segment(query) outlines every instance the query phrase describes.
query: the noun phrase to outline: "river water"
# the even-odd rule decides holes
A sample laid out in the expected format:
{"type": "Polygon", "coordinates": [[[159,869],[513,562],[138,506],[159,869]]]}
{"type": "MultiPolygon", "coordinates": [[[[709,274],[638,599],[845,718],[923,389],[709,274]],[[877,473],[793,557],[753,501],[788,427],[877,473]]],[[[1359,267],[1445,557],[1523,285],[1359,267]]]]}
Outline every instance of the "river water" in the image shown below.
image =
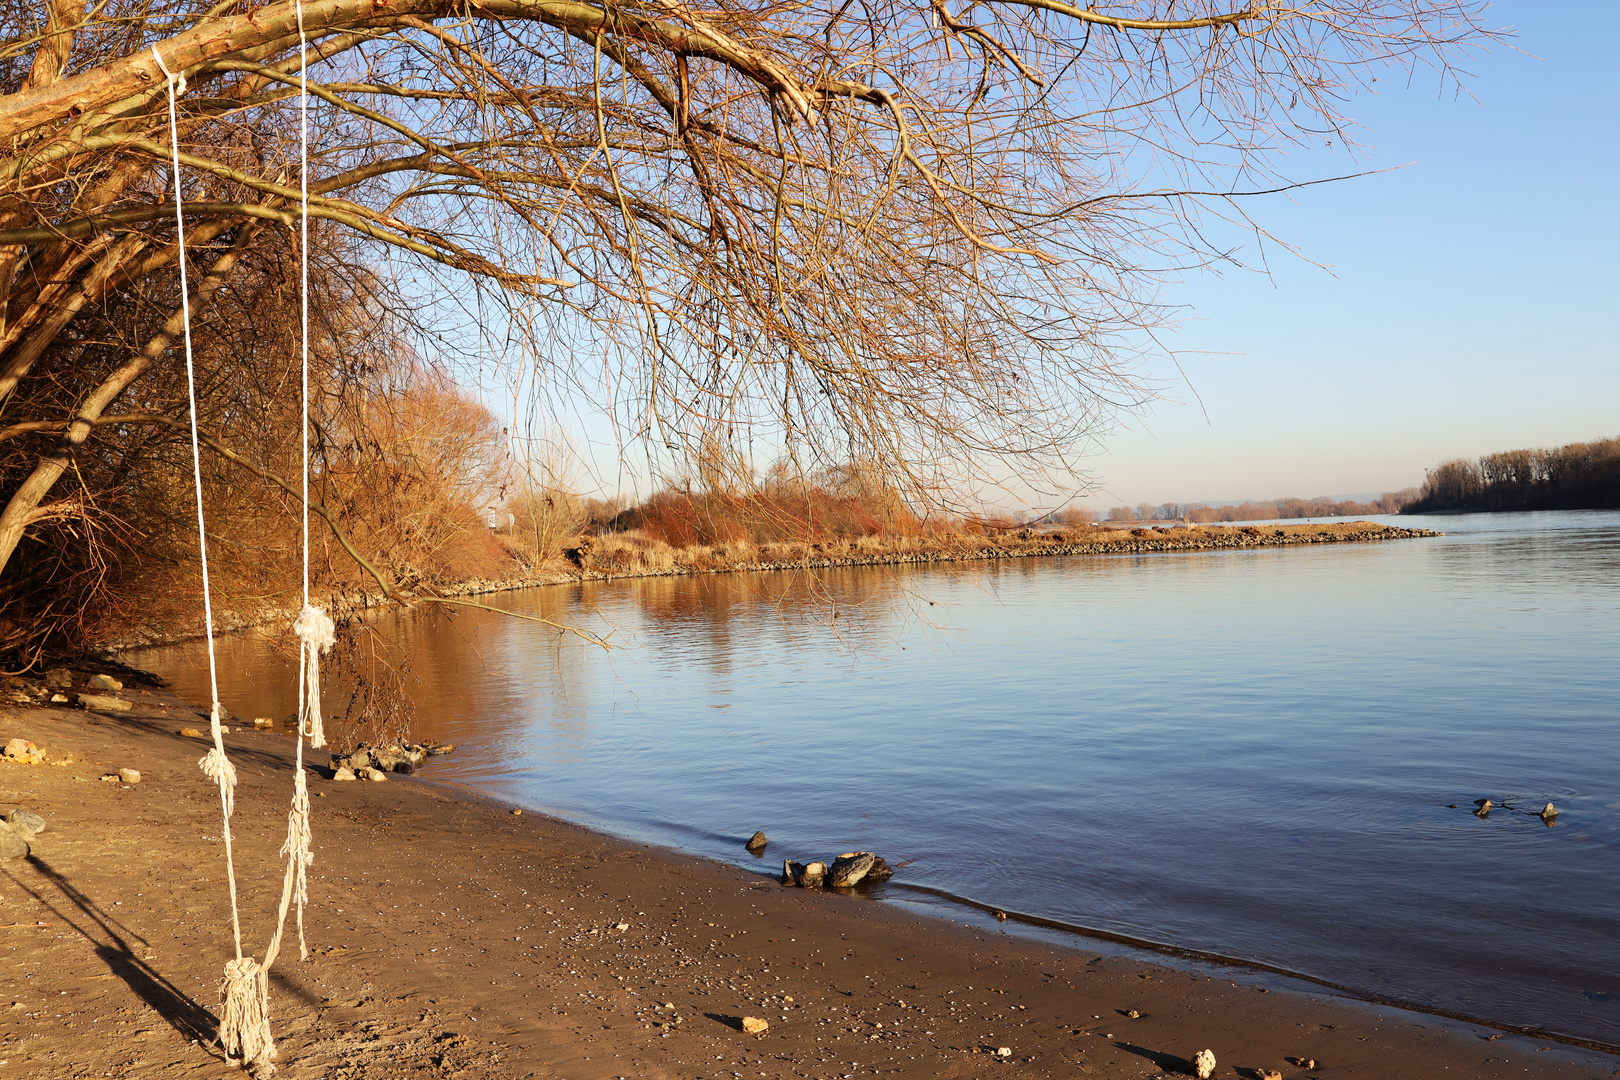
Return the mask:
{"type": "MultiPolygon", "coordinates": [[[[1446,531],[1444,538],[1267,550],[1026,560],[987,564],[627,580],[502,594],[491,602],[613,632],[611,653],[537,624],[482,613],[388,615],[378,628],[404,643],[418,719],[413,734],[460,745],[424,772],[614,833],[758,867],[866,848],[904,866],[886,892],[904,898],[908,883],[1087,928],[1268,964],[1414,1005],[1620,1045],[1620,512],[1387,519],[1446,531]],[[769,859],[755,863],[740,845],[757,828],[770,835],[769,859]],[[1535,815],[1549,799],[1562,811],[1551,828],[1535,815]],[[1471,812],[1482,797],[1498,805],[1485,819],[1471,812]]],[[[293,680],[273,641],[248,633],[221,640],[222,698],[237,715],[287,715],[293,680]]],[[[200,647],[152,649],[130,658],[206,700],[200,647]]]]}

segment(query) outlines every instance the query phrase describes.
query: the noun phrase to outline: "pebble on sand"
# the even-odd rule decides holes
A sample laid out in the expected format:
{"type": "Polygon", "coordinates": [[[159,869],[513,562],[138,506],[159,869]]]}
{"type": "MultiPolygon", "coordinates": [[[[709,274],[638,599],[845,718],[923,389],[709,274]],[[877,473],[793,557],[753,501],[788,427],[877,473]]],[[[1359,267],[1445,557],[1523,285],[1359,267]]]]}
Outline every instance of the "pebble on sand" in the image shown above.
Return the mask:
{"type": "Polygon", "coordinates": [[[118,771],[118,778],[122,783],[131,785],[140,783],[141,779],[141,774],[139,770],[128,768],[120,768],[118,771]]]}
{"type": "Polygon", "coordinates": [[[357,779],[355,772],[346,766],[340,766],[334,772],[332,779],[335,781],[353,781],[357,779]]]}
{"type": "Polygon", "coordinates": [[[113,696],[89,694],[79,694],[78,699],[79,704],[86,710],[104,712],[115,712],[128,711],[133,707],[131,702],[113,696]]]}
{"type": "Polygon", "coordinates": [[[741,1027],[744,1032],[750,1034],[760,1034],[765,1032],[769,1026],[767,1021],[759,1018],[744,1016],[741,1020],[741,1027]]]}
{"type": "Polygon", "coordinates": [[[1207,1048],[1198,1052],[1192,1059],[1193,1074],[1201,1080],[1208,1080],[1214,1072],[1216,1065],[1216,1058],[1212,1051],[1207,1048]]]}

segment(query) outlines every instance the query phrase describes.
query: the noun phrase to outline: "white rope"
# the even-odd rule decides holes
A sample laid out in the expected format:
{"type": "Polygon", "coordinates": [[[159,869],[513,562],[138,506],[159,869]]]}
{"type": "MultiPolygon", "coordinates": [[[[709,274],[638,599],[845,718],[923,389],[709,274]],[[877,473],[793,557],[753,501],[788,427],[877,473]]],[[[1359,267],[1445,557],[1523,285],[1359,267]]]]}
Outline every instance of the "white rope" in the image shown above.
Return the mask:
{"type": "Polygon", "coordinates": [[[312,749],[326,746],[321,707],[319,657],[335,644],[334,622],[323,610],[311,605],[309,521],[309,268],[307,44],[301,0],[295,4],[299,29],[301,249],[300,253],[301,349],[301,390],[303,606],[293,628],[299,643],[298,723],[294,797],[288,815],[288,834],[281,851],[287,862],[276,929],[265,955],[266,971],[278,955],[289,906],[295,905],[301,959],[308,959],[303,916],[308,901],[307,868],[313,864],[311,814],[303,763],[303,738],[309,738],[312,749]]]}
{"type": "Polygon", "coordinates": [[[280,853],[288,857],[277,923],[262,964],[243,954],[230,826],[237,774],[225,751],[222,734],[223,709],[219,701],[201,472],[178,144],[177,96],[186,90],[185,77],[170,72],[155,45],[152,53],[167,82],[191,436],[210,678],[212,748],[198,763],[205,775],[219,786],[236,959],[227,964],[223,985],[224,1000],[219,1036],[222,1047],[260,1078],[274,1073],[276,1052],[269,1021],[268,972],[277,957],[289,907],[295,904],[301,958],[308,959],[303,916],[308,897],[307,868],[312,864],[309,798],[303,763],[303,738],[310,738],[312,748],[326,746],[320,703],[319,657],[336,643],[332,618],[310,603],[309,485],[309,278],[307,45],[301,0],[296,1],[300,48],[301,351],[303,500],[302,510],[303,606],[293,628],[300,643],[299,707],[293,799],[288,815],[288,835],[280,853]]]}
{"type": "Polygon", "coordinates": [[[222,735],[223,708],[219,700],[202,484],[183,214],[176,99],[185,89],[185,79],[169,71],[155,45],[152,53],[166,80],[171,146],[190,427],[211,696],[210,727],[214,747],[198,762],[205,776],[219,785],[223,822],[222,829],[230,899],[235,959],[226,965],[225,1002],[218,1036],[227,1053],[241,1057],[243,1064],[262,1076],[275,1067],[269,1063],[275,1054],[266,1014],[267,976],[254,959],[243,955],[230,820],[234,811],[235,768],[226,756],[222,735]]]}

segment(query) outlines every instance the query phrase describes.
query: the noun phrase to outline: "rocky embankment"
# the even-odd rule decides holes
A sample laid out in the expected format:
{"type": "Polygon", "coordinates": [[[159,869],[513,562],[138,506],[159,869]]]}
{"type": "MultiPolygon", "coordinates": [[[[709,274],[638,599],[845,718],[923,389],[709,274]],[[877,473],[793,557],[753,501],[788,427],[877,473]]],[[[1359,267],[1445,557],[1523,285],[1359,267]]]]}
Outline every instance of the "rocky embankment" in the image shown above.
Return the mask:
{"type": "Polygon", "coordinates": [[[634,548],[587,540],[568,552],[577,569],[567,580],[604,580],[627,577],[976,561],[1047,557],[1158,553],[1380,541],[1440,536],[1438,532],[1358,521],[1332,524],[1242,526],[1157,526],[1125,529],[1095,526],[1066,530],[1025,529],[988,536],[953,534],[937,537],[868,537],[809,544],[731,545],[682,549],[684,558],[669,566],[651,564],[634,548]],[[777,557],[784,547],[793,550],[790,558],[777,557]]]}
{"type": "MultiPolygon", "coordinates": [[[[514,577],[470,579],[416,590],[416,602],[431,602],[433,597],[456,599],[543,586],[634,577],[679,576],[720,573],[786,571],[888,565],[914,565],[1048,557],[1123,555],[1385,541],[1440,536],[1437,532],[1357,521],[1324,524],[1233,526],[1158,526],[1131,528],[1088,526],[1069,529],[1024,529],[989,535],[959,533],[913,536],[874,536],[818,542],[738,543],[670,548],[665,545],[645,546],[614,535],[581,538],[564,551],[568,565],[514,577]]],[[[216,607],[215,626],[220,633],[256,626],[291,625],[297,611],[238,612],[216,607]]],[[[131,627],[128,634],[105,648],[111,653],[191,639],[195,634],[178,635],[146,627],[131,627]]],[[[351,608],[383,607],[395,603],[379,592],[345,595],[344,604],[351,608]]]]}

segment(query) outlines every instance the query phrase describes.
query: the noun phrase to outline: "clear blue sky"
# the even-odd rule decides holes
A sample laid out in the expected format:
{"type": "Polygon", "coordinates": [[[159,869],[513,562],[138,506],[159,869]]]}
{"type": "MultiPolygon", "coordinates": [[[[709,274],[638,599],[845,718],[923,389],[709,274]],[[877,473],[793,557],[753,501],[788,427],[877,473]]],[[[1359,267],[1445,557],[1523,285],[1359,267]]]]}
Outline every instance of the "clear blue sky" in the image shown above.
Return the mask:
{"type": "MultiPolygon", "coordinates": [[[[1165,360],[1148,367],[1166,382],[1166,397],[1108,442],[1106,452],[1088,461],[1102,488],[1085,505],[1377,492],[1420,483],[1424,469],[1445,458],[1620,435],[1620,182],[1620,110],[1615,103],[1614,41],[1620,40],[1620,3],[1604,0],[1550,4],[1517,0],[1492,6],[1493,25],[1517,27],[1516,49],[1499,47],[1470,63],[1472,100],[1439,93],[1433,76],[1353,101],[1350,113],[1364,124],[1365,166],[1407,168],[1250,204],[1260,222],[1329,270],[1274,251],[1271,278],[1244,272],[1192,276],[1165,289],[1163,300],[1186,307],[1180,328],[1164,339],[1181,354],[1186,380],[1165,360]]],[[[1296,180],[1357,170],[1349,155],[1324,153],[1296,157],[1285,169],[1296,180]]]]}

